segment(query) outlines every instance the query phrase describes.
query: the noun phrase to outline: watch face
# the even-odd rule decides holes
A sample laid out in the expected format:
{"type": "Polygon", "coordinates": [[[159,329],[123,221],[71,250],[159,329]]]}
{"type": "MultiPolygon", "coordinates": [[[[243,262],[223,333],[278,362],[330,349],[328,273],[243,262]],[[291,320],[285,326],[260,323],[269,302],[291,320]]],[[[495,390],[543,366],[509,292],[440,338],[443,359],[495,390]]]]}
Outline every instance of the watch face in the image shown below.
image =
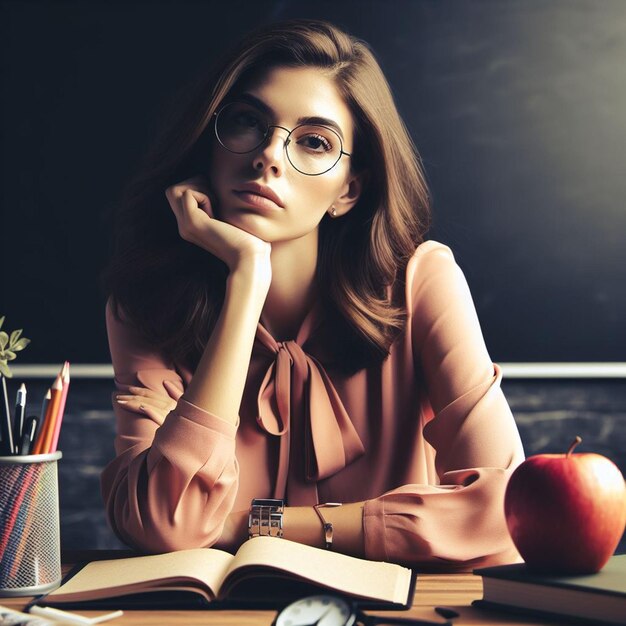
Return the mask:
{"type": "Polygon", "coordinates": [[[356,617],[349,604],[341,598],[329,595],[317,595],[300,599],[284,608],[279,614],[274,622],[275,626],[352,626],[356,617]]]}

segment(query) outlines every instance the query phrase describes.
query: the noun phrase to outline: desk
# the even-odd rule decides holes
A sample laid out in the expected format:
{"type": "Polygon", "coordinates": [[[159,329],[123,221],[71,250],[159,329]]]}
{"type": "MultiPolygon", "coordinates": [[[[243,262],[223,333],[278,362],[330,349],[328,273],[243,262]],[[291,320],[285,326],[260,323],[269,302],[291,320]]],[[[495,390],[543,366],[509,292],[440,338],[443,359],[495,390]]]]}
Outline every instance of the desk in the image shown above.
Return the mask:
{"type": "MultiPolygon", "coordinates": [[[[440,619],[433,610],[435,606],[444,606],[453,608],[460,613],[460,617],[453,620],[454,626],[486,626],[490,625],[507,626],[554,626],[554,622],[534,621],[500,613],[484,611],[471,606],[471,601],[482,598],[482,579],[469,573],[461,574],[419,574],[416,587],[413,606],[409,611],[373,612],[377,615],[410,616],[435,620],[440,619]]],[[[140,611],[125,611],[125,616],[106,623],[115,626],[179,626],[208,626],[212,625],[231,626],[270,626],[275,615],[275,611],[174,611],[162,612],[140,611]]],[[[112,558],[111,552],[101,551],[64,552],[63,559],[63,571],[64,575],[76,561],[112,558]]],[[[21,611],[30,598],[0,598],[0,604],[21,611]]],[[[84,615],[94,617],[104,611],[79,611],[84,615]]],[[[116,551],[115,556],[128,556],[122,551],[116,551]]]]}

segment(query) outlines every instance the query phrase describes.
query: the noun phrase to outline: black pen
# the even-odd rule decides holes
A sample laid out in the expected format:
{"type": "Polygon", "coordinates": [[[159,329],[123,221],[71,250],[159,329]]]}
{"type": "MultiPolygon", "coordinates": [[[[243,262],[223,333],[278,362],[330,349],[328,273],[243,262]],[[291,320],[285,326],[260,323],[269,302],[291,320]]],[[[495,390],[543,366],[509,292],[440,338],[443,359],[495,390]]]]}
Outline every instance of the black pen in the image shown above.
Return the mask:
{"type": "Polygon", "coordinates": [[[27,455],[31,453],[37,427],[39,421],[37,416],[29,416],[25,422],[23,432],[19,454],[23,455],[27,455]]]}
{"type": "Polygon", "coordinates": [[[8,394],[6,386],[6,381],[4,376],[0,376],[2,387],[2,414],[0,417],[0,433],[1,437],[0,448],[0,455],[5,456],[14,454],[14,446],[12,432],[11,416],[8,404],[8,394]]]}
{"type": "Polygon", "coordinates": [[[27,390],[24,383],[22,383],[17,393],[17,397],[15,409],[13,432],[13,436],[16,454],[19,454],[19,448],[22,437],[24,425],[24,415],[26,403],[27,390]]]}

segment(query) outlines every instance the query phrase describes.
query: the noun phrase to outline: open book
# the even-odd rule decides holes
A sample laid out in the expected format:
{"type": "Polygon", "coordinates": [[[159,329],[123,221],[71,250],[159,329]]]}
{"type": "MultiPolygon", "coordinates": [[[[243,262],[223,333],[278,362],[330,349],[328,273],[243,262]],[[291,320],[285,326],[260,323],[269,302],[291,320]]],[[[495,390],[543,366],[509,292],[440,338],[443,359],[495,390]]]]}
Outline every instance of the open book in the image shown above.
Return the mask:
{"type": "Polygon", "coordinates": [[[295,598],[314,593],[331,592],[356,600],[362,608],[403,609],[412,605],[415,580],[411,570],[391,563],[364,560],[273,537],[256,537],[245,542],[235,555],[216,549],[192,549],[163,554],[91,562],[72,574],[59,588],[36,600],[37,604],[70,608],[187,608],[200,607],[223,608],[276,608],[295,598]]]}

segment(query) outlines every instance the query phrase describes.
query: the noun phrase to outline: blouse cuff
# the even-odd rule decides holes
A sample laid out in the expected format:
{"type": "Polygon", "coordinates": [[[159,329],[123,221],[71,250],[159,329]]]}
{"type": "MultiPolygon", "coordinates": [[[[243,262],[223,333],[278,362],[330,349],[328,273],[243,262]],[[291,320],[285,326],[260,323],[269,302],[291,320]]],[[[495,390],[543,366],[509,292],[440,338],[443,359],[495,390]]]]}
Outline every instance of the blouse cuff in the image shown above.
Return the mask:
{"type": "Polygon", "coordinates": [[[216,416],[185,400],[180,398],[175,409],[167,415],[162,425],[156,430],[152,447],[158,449],[163,457],[176,460],[177,465],[187,465],[186,470],[190,475],[197,472],[207,463],[210,458],[220,466],[234,455],[235,444],[236,426],[216,416]],[[218,445],[221,440],[224,444],[218,445]]]}
{"type": "Polygon", "coordinates": [[[176,415],[181,416],[230,438],[234,439],[236,435],[239,423],[239,416],[236,423],[229,422],[205,410],[181,397],[178,401],[177,405],[173,411],[176,415]]]}
{"type": "Polygon", "coordinates": [[[388,557],[386,543],[385,539],[386,535],[385,524],[385,507],[383,498],[377,498],[365,502],[363,510],[363,522],[364,544],[365,555],[368,560],[379,561],[389,561],[388,557]]]}

